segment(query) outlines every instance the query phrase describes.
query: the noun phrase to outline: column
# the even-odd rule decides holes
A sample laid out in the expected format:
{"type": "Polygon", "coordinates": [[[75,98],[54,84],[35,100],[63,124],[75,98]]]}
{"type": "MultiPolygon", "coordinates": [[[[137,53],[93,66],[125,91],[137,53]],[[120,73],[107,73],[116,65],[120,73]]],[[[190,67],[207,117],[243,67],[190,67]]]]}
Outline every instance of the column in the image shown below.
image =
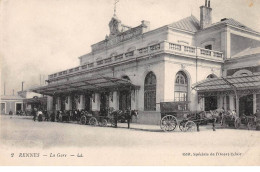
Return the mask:
{"type": "Polygon", "coordinates": [[[137,90],[131,90],[131,110],[137,110],[137,105],[136,107],[137,103],[136,105],[137,95],[137,90]]]}
{"type": "Polygon", "coordinates": [[[57,97],[56,104],[56,108],[57,110],[61,110],[61,97],[57,97]]]}
{"type": "Polygon", "coordinates": [[[218,99],[218,109],[222,109],[223,107],[223,96],[219,96],[218,99]]]}
{"type": "Polygon", "coordinates": [[[116,91],[112,91],[114,92],[110,93],[109,98],[109,107],[113,107],[116,111],[117,110],[119,109],[118,105],[119,103],[117,98],[118,94],[118,92],[116,91]]]}
{"type": "Polygon", "coordinates": [[[235,110],[235,104],[234,99],[234,95],[229,95],[229,99],[230,109],[231,111],[235,110]]]}
{"type": "Polygon", "coordinates": [[[205,109],[205,98],[203,97],[201,97],[199,101],[199,106],[201,111],[204,111],[205,109]]]}
{"type": "Polygon", "coordinates": [[[223,51],[225,56],[225,58],[229,59],[231,56],[231,37],[230,30],[228,29],[224,30],[226,31],[221,32],[221,51],[223,51]]]}
{"type": "Polygon", "coordinates": [[[256,108],[257,103],[256,105],[257,101],[256,103],[257,98],[256,100],[256,94],[253,94],[253,114],[257,113],[256,112],[257,106],[256,108]]]}
{"type": "Polygon", "coordinates": [[[65,103],[65,110],[71,110],[71,103],[72,99],[71,101],[71,96],[69,96],[67,97],[68,101],[66,102],[65,103]]]}
{"type": "Polygon", "coordinates": [[[47,96],[47,111],[52,111],[53,109],[53,97],[49,96],[47,96]]]}
{"type": "Polygon", "coordinates": [[[79,98],[79,102],[77,102],[77,105],[79,106],[77,106],[79,110],[81,110],[85,108],[84,106],[85,104],[84,99],[84,95],[80,95],[79,98]]]}
{"type": "Polygon", "coordinates": [[[93,96],[92,99],[92,111],[100,111],[100,94],[99,93],[95,93],[91,96],[93,96]]]}
{"type": "Polygon", "coordinates": [[[136,102],[135,100],[136,110],[139,110],[140,107],[139,102],[139,90],[135,90],[136,96],[135,98],[136,102]]]}
{"type": "Polygon", "coordinates": [[[226,95],[224,95],[223,98],[223,102],[225,111],[227,111],[227,106],[226,99],[226,95]]]}

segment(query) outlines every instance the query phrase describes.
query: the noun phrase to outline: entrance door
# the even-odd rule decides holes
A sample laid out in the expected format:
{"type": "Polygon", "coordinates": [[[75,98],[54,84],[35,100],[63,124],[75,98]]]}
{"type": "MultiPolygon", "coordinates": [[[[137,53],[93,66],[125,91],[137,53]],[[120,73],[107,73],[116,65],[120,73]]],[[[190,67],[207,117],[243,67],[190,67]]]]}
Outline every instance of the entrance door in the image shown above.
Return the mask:
{"type": "Polygon", "coordinates": [[[205,97],[205,111],[216,110],[217,108],[217,97],[216,96],[212,96],[210,97],[205,97]]]}
{"type": "Polygon", "coordinates": [[[119,104],[119,108],[120,110],[124,110],[131,109],[131,92],[127,90],[128,91],[124,90],[126,91],[120,91],[119,104]]]}
{"type": "Polygon", "coordinates": [[[109,106],[109,93],[105,92],[106,93],[101,93],[100,100],[100,113],[102,114],[106,114],[106,110],[109,106]]]}
{"type": "Polygon", "coordinates": [[[1,114],[5,114],[6,112],[5,113],[6,110],[5,103],[1,103],[1,114]]]}
{"type": "Polygon", "coordinates": [[[248,96],[241,97],[239,100],[239,115],[246,114],[244,115],[249,115],[253,114],[253,95],[246,95],[248,96]]]}
{"type": "Polygon", "coordinates": [[[70,110],[76,110],[77,106],[76,103],[77,105],[76,97],[73,93],[71,96],[71,104],[72,102],[71,107],[72,109],[70,110]]]}
{"type": "Polygon", "coordinates": [[[61,111],[65,110],[65,102],[68,101],[68,98],[64,96],[62,96],[60,97],[61,105],[61,109],[59,110],[63,110],[61,111]]]}
{"type": "Polygon", "coordinates": [[[21,111],[22,109],[22,104],[20,103],[16,103],[16,111],[21,111]]]}
{"type": "Polygon", "coordinates": [[[92,108],[91,107],[91,95],[86,94],[85,97],[85,106],[84,106],[86,111],[90,112],[92,108]]]}

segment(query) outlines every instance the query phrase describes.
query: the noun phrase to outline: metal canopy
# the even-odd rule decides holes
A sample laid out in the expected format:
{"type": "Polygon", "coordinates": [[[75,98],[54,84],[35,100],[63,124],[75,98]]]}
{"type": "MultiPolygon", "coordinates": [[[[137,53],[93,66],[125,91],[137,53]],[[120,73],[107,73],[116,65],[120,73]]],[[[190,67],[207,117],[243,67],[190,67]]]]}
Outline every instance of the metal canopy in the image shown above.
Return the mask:
{"type": "Polygon", "coordinates": [[[35,98],[24,99],[23,101],[25,103],[46,103],[47,101],[47,97],[37,97],[35,98]]]}
{"type": "Polygon", "coordinates": [[[131,89],[138,89],[141,87],[132,84],[131,81],[124,79],[117,78],[98,75],[98,76],[79,78],[67,81],[60,83],[51,83],[46,86],[36,87],[38,88],[33,88],[32,91],[38,93],[46,95],[51,95],[65,93],[76,92],[101,92],[118,89],[126,89],[124,88],[131,89]]]}
{"type": "Polygon", "coordinates": [[[193,89],[197,90],[199,93],[210,92],[229,92],[235,88],[236,90],[242,92],[240,91],[255,90],[260,89],[260,71],[259,73],[247,74],[245,74],[241,76],[231,76],[219,78],[210,78],[197,83],[194,85],[193,89]]]}

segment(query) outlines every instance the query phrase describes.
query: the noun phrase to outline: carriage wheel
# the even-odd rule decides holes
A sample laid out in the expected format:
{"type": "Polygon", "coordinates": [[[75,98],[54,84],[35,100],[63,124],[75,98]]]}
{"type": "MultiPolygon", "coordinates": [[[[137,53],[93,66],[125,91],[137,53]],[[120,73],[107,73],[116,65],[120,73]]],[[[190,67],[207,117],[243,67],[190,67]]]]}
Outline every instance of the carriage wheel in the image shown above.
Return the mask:
{"type": "Polygon", "coordinates": [[[247,128],[248,130],[252,130],[254,127],[254,126],[253,122],[248,122],[247,124],[247,128]]]}
{"type": "Polygon", "coordinates": [[[107,121],[106,119],[102,119],[100,123],[100,126],[105,127],[106,127],[108,122],[107,121]]]}
{"type": "Polygon", "coordinates": [[[185,131],[185,121],[181,121],[179,125],[180,132],[181,131],[185,131]]]}
{"type": "Polygon", "coordinates": [[[236,129],[240,128],[241,123],[241,119],[239,118],[237,118],[234,123],[234,125],[236,129]]]}
{"type": "Polygon", "coordinates": [[[170,115],[168,115],[164,117],[161,119],[160,125],[161,129],[165,131],[165,132],[169,132],[174,130],[176,128],[177,124],[177,120],[174,116],[170,115]]]}
{"type": "Polygon", "coordinates": [[[97,124],[97,119],[95,117],[91,117],[89,120],[89,124],[93,126],[96,126],[97,124]]]}
{"type": "Polygon", "coordinates": [[[80,124],[85,125],[86,125],[87,121],[87,119],[85,115],[81,117],[80,120],[80,124]]]}
{"type": "Polygon", "coordinates": [[[113,119],[110,119],[109,118],[108,123],[110,123],[113,128],[116,124],[115,121],[115,119],[111,118],[113,119]]]}
{"type": "Polygon", "coordinates": [[[196,131],[196,126],[195,122],[191,121],[187,121],[189,122],[186,122],[185,127],[185,131],[192,132],[196,131]]]}

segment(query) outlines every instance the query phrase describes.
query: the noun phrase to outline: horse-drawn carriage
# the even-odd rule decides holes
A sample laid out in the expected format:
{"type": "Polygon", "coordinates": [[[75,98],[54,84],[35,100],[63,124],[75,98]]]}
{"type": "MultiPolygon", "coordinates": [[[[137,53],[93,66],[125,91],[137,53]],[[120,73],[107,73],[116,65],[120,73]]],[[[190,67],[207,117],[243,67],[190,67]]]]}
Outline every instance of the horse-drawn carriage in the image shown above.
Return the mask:
{"type": "Polygon", "coordinates": [[[82,111],[81,114],[80,120],[80,124],[85,125],[98,126],[96,125],[102,126],[104,127],[108,125],[109,118],[106,116],[99,115],[99,113],[98,112],[94,112],[90,113],[86,111],[82,111]]]}
{"type": "Polygon", "coordinates": [[[233,127],[237,129],[240,128],[241,123],[241,119],[238,116],[231,112],[225,112],[227,113],[223,113],[221,123],[222,126],[227,127],[233,127]]]}
{"type": "Polygon", "coordinates": [[[257,117],[252,115],[248,116],[244,115],[241,117],[241,124],[242,124],[246,125],[248,130],[256,129],[257,123],[257,117]]]}
{"type": "Polygon", "coordinates": [[[120,110],[114,110],[113,108],[109,108],[104,112],[106,113],[101,113],[97,111],[94,111],[90,113],[85,111],[81,113],[80,123],[84,125],[86,124],[89,125],[96,126],[100,126],[105,127],[109,125],[113,127],[117,127],[117,123],[122,122],[122,123],[126,122],[130,123],[130,121],[132,118],[132,116],[137,116],[138,112],[135,110],[128,110],[124,111],[120,110]]]}
{"type": "Polygon", "coordinates": [[[220,117],[220,116],[218,111],[214,111],[206,112],[205,111],[199,112],[192,112],[188,110],[188,102],[161,102],[160,104],[161,114],[161,118],[160,125],[161,129],[165,131],[166,132],[170,132],[175,130],[178,124],[181,131],[199,131],[199,125],[205,124],[212,123],[213,129],[214,132],[215,130],[215,124],[220,117]]]}

